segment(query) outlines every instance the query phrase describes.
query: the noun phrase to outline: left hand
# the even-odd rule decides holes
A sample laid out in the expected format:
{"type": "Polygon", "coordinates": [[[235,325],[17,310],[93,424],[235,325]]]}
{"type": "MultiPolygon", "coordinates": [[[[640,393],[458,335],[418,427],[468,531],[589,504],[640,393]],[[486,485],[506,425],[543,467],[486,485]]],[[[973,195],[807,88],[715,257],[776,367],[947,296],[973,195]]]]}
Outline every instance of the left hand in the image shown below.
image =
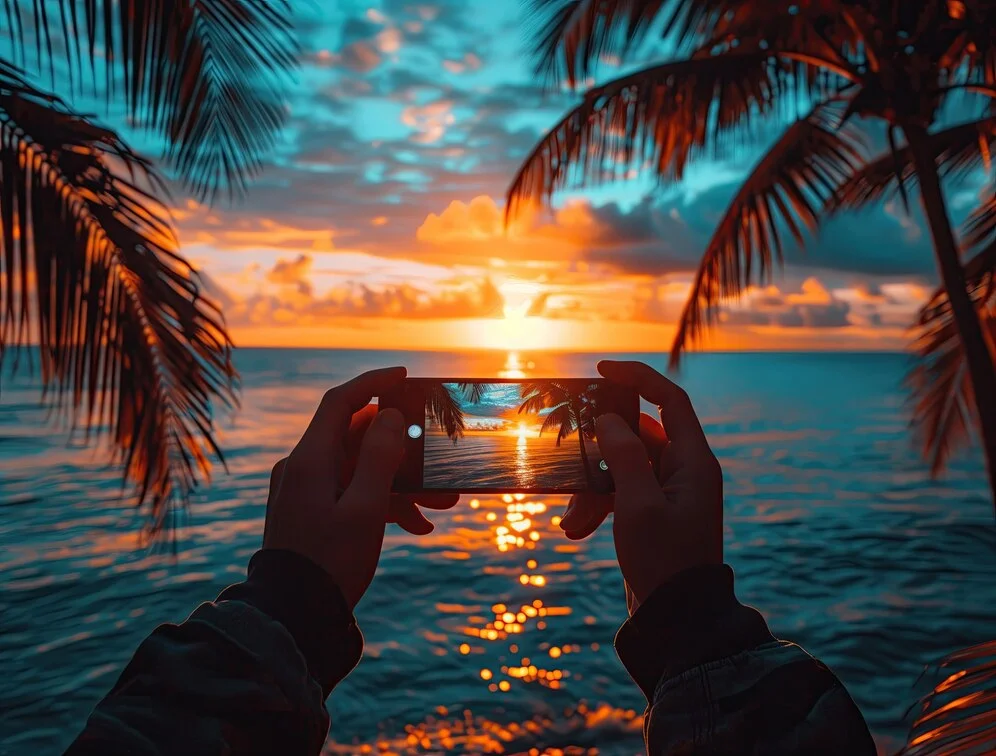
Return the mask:
{"type": "Polygon", "coordinates": [[[395,409],[380,412],[369,401],[402,382],[407,374],[404,367],[371,371],[327,392],[309,426],[288,457],[277,462],[271,474],[263,542],[264,548],[285,549],[301,554],[325,570],[339,586],[351,608],[357,604],[373,578],[380,555],[386,522],[396,522],[415,536],[432,532],[432,523],[424,517],[417,505],[445,510],[457,504],[458,494],[414,497],[390,493],[393,479],[404,453],[404,417],[395,409]]]}

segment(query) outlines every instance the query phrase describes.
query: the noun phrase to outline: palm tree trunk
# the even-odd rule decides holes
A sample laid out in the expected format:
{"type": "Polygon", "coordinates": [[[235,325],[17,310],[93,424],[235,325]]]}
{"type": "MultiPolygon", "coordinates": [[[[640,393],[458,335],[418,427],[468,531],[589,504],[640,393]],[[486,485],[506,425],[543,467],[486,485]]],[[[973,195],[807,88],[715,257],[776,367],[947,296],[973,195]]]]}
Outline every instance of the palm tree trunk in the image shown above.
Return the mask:
{"type": "Polygon", "coordinates": [[[929,223],[935,251],[942,279],[965,353],[977,410],[979,414],[984,449],[994,506],[996,506],[996,363],[992,349],[984,332],[975,307],[968,292],[958,247],[949,220],[935,160],[930,150],[926,129],[918,125],[906,124],[904,131],[914,159],[914,163],[921,188],[922,203],[929,223]]]}
{"type": "Polygon", "coordinates": [[[574,416],[577,421],[580,452],[582,462],[587,486],[591,488],[593,483],[592,474],[589,465],[589,460],[585,443],[584,432],[582,425],[582,420],[578,406],[571,400],[570,407],[570,411],[574,416]]]}

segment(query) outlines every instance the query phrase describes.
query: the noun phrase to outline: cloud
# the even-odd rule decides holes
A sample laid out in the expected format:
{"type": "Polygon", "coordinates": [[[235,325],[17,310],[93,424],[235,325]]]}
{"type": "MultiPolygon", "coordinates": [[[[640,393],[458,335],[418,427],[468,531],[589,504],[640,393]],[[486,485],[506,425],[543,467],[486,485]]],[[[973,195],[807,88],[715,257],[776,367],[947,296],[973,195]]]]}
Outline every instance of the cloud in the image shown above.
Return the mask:
{"type": "Polygon", "coordinates": [[[413,320],[436,319],[499,318],[504,314],[504,297],[490,278],[444,280],[433,286],[418,286],[408,283],[386,283],[375,285],[361,281],[350,281],[332,286],[319,295],[311,284],[313,261],[308,255],[301,255],[296,258],[279,260],[263,277],[263,283],[251,295],[241,296],[208,277],[204,280],[206,292],[223,305],[227,321],[232,327],[271,326],[286,324],[305,327],[326,325],[333,326],[338,319],[397,318],[413,320]]]}
{"type": "Polygon", "coordinates": [[[320,300],[315,301],[308,313],[318,317],[393,317],[409,319],[440,319],[497,318],[503,315],[504,299],[490,278],[474,282],[465,282],[443,287],[432,293],[407,284],[393,285],[375,288],[364,284],[358,284],[334,290],[320,300]]]}
{"type": "Polygon", "coordinates": [[[762,325],[786,328],[803,328],[818,329],[845,328],[855,324],[850,317],[851,308],[849,304],[833,295],[818,279],[810,277],[803,281],[799,292],[783,292],[776,286],[768,286],[761,289],[753,289],[748,292],[743,302],[725,309],[720,315],[720,322],[729,325],[762,325]]]}
{"type": "Polygon", "coordinates": [[[497,238],[503,234],[503,224],[502,215],[493,199],[487,196],[477,196],[469,202],[455,200],[439,214],[430,212],[416,232],[417,241],[435,244],[450,242],[489,241],[497,238]]]}
{"type": "Polygon", "coordinates": [[[302,254],[291,260],[280,259],[266,275],[267,280],[276,284],[295,287],[301,295],[311,297],[313,290],[309,278],[311,273],[313,261],[310,255],[302,254]]]}
{"type": "Polygon", "coordinates": [[[431,144],[439,141],[446,133],[448,127],[455,123],[455,116],[452,112],[452,102],[447,100],[440,100],[419,106],[413,105],[405,108],[402,113],[401,120],[403,124],[415,130],[416,134],[411,137],[411,141],[420,144],[431,144]]]}

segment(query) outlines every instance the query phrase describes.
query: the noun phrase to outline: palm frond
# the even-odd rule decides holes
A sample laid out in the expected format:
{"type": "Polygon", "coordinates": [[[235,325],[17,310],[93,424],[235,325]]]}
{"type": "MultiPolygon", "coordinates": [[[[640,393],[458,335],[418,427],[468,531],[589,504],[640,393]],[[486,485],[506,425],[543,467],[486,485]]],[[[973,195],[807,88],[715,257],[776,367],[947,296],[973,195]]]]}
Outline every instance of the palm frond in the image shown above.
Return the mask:
{"type": "Polygon", "coordinates": [[[534,47],[537,51],[536,69],[538,74],[546,74],[555,82],[565,81],[570,87],[576,87],[593,74],[599,62],[609,55],[623,55],[643,41],[655,20],[669,0],[534,0],[530,22],[535,28],[534,47]]]}
{"type": "Polygon", "coordinates": [[[950,674],[921,700],[919,713],[913,724],[906,744],[896,756],[966,756],[996,752],[996,641],[988,641],[951,654],[938,666],[942,670],[949,670],[950,674]]]}
{"type": "Polygon", "coordinates": [[[121,90],[129,114],[137,124],[166,139],[165,157],[198,199],[213,199],[218,191],[241,195],[249,178],[261,168],[263,158],[273,147],[286,115],[287,74],[296,66],[298,47],[291,25],[289,0],[172,0],[168,2],[118,2],[114,0],[57,0],[57,3],[33,2],[33,15],[24,4],[4,2],[0,18],[6,17],[15,56],[29,43],[21,31],[21,14],[27,15],[35,37],[38,58],[56,78],[57,63],[66,67],[71,90],[80,87],[87,75],[105,74],[103,84],[91,88],[112,103],[121,90]]]}
{"type": "Polygon", "coordinates": [[[812,83],[806,73],[813,64],[781,60],[766,51],[745,53],[732,52],[655,66],[589,90],[582,103],[569,113],[537,144],[518,171],[507,192],[506,219],[513,217],[521,204],[533,201],[547,204],[555,191],[568,186],[590,186],[623,178],[633,170],[652,173],[663,180],[680,179],[691,157],[710,148],[718,152],[723,134],[773,110],[780,96],[790,93],[809,93],[812,83]]]}
{"type": "Polygon", "coordinates": [[[570,435],[576,428],[570,405],[566,402],[551,407],[540,429],[539,434],[541,436],[546,432],[556,430],[557,436],[555,442],[558,447],[562,440],[570,435]]]}
{"type": "Polygon", "coordinates": [[[434,382],[429,386],[426,396],[426,405],[425,409],[427,416],[439,426],[444,429],[446,433],[455,443],[465,433],[465,422],[463,410],[460,401],[447,384],[434,382]]]}
{"type": "MultiPolygon", "coordinates": [[[[912,348],[917,360],[906,381],[911,390],[914,435],[935,476],[942,471],[953,453],[971,438],[976,420],[973,390],[960,334],[945,291],[942,286],[921,310],[916,326],[916,335],[912,348]]],[[[965,265],[966,283],[975,303],[984,331],[988,333],[991,343],[996,343],[996,242],[992,242],[965,265]]]]}
{"type": "Polygon", "coordinates": [[[472,383],[461,383],[458,387],[463,394],[466,400],[472,404],[479,404],[493,387],[493,384],[474,382],[472,383]]]}
{"type": "MultiPolygon", "coordinates": [[[[905,146],[887,152],[868,162],[858,170],[838,189],[828,206],[830,212],[859,209],[877,201],[888,200],[901,192],[908,195],[917,187],[917,178],[911,151],[905,146]]],[[[930,144],[942,178],[956,182],[965,178],[989,162],[989,155],[996,141],[996,117],[989,117],[954,126],[930,135],[930,144]]]]}
{"type": "Polygon", "coordinates": [[[683,350],[711,325],[717,304],[724,298],[738,297],[755,275],[762,284],[770,278],[774,258],[780,263],[783,257],[781,234],[786,227],[801,248],[805,241],[801,225],[816,230],[822,208],[835,190],[862,162],[862,144],[858,134],[848,126],[841,126],[831,110],[820,106],[788,129],[756,166],[735,195],[707,247],[679,322],[671,353],[672,366],[677,365],[683,350]]]}
{"type": "Polygon", "coordinates": [[[231,344],[218,308],[202,295],[197,274],[180,255],[168,212],[147,190],[162,185],[155,173],[114,134],[71,112],[59,99],[28,86],[14,71],[0,64],[0,226],[2,230],[0,309],[0,359],[37,337],[46,401],[75,428],[109,439],[113,457],[136,488],[138,506],[149,508],[151,534],[168,525],[177,504],[185,503],[200,478],[210,475],[210,454],[223,458],[214,439],[213,401],[234,404],[236,375],[231,362],[231,344]]]}
{"type": "Polygon", "coordinates": [[[978,208],[967,219],[962,230],[964,247],[974,248],[984,244],[996,235],[996,193],[994,193],[978,208]]]}

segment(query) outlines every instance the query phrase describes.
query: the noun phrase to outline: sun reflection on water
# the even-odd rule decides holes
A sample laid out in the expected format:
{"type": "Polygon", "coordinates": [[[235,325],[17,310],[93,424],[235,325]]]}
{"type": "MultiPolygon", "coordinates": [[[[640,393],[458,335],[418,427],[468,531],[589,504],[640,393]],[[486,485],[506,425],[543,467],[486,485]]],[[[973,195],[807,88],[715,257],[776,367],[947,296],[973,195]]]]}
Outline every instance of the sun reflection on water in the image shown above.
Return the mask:
{"type": "MultiPolygon", "coordinates": [[[[587,654],[600,652],[599,643],[583,645],[563,637],[573,625],[560,620],[574,614],[574,609],[544,595],[552,583],[571,572],[568,562],[544,559],[545,554],[560,554],[559,543],[548,546],[543,542],[549,537],[560,539],[559,516],[551,513],[554,506],[542,498],[517,493],[498,496],[483,496],[460,503],[459,528],[433,537],[446,538],[445,545],[453,547],[459,538],[461,552],[495,549],[503,561],[484,568],[488,574],[505,576],[508,581],[500,599],[489,605],[437,604],[436,609],[457,619],[453,635],[440,638],[455,658],[464,660],[462,669],[468,685],[477,686],[486,694],[509,699],[498,707],[513,705],[522,686],[537,686],[553,692],[568,692],[572,681],[581,681],[592,664],[587,654]]],[[[370,744],[330,745],[330,753],[406,754],[423,752],[521,754],[536,756],[598,755],[598,749],[579,745],[540,748],[536,744],[546,741],[563,742],[563,733],[583,731],[595,727],[610,727],[614,732],[639,733],[642,727],[642,713],[603,705],[591,709],[584,703],[514,722],[499,723],[465,710],[451,714],[442,706],[422,723],[405,725],[404,735],[393,732],[370,744]]],[[[594,624],[596,617],[584,616],[584,625],[594,624]]]]}

